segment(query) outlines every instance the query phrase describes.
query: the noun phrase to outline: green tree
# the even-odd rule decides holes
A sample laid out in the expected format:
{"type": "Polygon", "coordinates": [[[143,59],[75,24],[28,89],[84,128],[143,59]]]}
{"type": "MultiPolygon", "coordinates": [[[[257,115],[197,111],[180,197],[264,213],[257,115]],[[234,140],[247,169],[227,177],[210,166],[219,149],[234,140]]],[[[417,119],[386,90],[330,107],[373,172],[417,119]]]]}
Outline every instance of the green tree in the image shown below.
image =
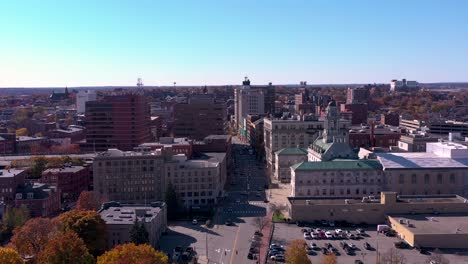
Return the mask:
{"type": "Polygon", "coordinates": [[[42,177],[42,173],[46,168],[48,162],[47,158],[41,156],[39,157],[35,157],[33,161],[34,161],[34,164],[31,169],[31,174],[32,178],[34,178],[38,179],[42,177]]]}
{"type": "Polygon", "coordinates": [[[149,243],[149,234],[144,225],[144,223],[137,220],[135,220],[134,224],[131,229],[130,232],[130,236],[131,242],[135,243],[137,245],[145,244],[149,243]]]}
{"type": "Polygon", "coordinates": [[[27,207],[23,203],[19,208],[13,207],[7,207],[5,214],[3,216],[2,221],[5,227],[4,231],[6,233],[1,235],[11,236],[12,232],[15,228],[21,227],[30,217],[29,211],[27,207]]]}
{"type": "Polygon", "coordinates": [[[81,238],[77,234],[73,232],[66,232],[64,233],[59,233],[50,239],[46,245],[43,251],[39,254],[38,259],[38,264],[60,264],[64,263],[85,264],[94,264],[94,258],[88,251],[85,244],[81,238]]]}
{"type": "Polygon", "coordinates": [[[173,220],[176,218],[178,210],[178,201],[176,192],[171,182],[167,186],[165,197],[165,201],[167,206],[167,213],[168,219],[173,220]]]}
{"type": "Polygon", "coordinates": [[[61,214],[58,218],[60,224],[63,231],[72,231],[76,233],[84,242],[89,250],[89,252],[95,256],[102,254],[104,252],[106,244],[106,226],[104,221],[101,217],[100,214],[95,211],[89,210],[71,210],[71,211],[61,214]]]}

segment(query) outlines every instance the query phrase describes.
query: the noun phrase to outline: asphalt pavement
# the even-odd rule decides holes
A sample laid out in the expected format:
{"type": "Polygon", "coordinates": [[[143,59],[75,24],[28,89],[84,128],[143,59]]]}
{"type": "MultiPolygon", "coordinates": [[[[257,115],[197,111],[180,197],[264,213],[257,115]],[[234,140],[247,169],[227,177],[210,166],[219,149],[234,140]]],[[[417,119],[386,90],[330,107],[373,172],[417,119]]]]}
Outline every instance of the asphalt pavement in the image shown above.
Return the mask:
{"type": "Polygon", "coordinates": [[[183,247],[193,246],[201,258],[207,255],[209,263],[226,264],[247,264],[256,263],[256,261],[247,258],[248,253],[253,241],[253,236],[258,227],[255,220],[259,217],[263,217],[267,214],[268,206],[264,187],[267,182],[264,165],[255,159],[255,155],[249,153],[247,144],[240,142],[236,137],[233,140],[234,172],[228,180],[228,186],[226,192],[226,198],[217,208],[213,228],[206,228],[200,225],[193,225],[188,222],[180,222],[172,223],[169,227],[169,233],[161,238],[161,249],[169,254],[175,246],[179,245],[183,247]],[[235,224],[232,226],[226,226],[226,220],[230,220],[235,224]]]}

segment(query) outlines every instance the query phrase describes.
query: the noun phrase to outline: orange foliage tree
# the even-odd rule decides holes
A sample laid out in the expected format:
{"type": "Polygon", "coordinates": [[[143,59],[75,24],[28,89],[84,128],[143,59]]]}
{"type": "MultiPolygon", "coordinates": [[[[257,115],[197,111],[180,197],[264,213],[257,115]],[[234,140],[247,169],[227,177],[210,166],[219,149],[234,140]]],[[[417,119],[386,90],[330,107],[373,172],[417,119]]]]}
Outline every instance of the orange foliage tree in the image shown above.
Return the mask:
{"type": "Polygon", "coordinates": [[[164,264],[168,263],[168,257],[162,252],[156,250],[148,244],[140,245],[136,245],[133,243],[127,243],[129,244],[118,245],[113,249],[98,257],[97,264],[115,264],[128,263],[151,264],[164,264]]]}
{"type": "Polygon", "coordinates": [[[27,221],[22,227],[16,228],[13,232],[13,236],[11,241],[10,246],[14,248],[23,256],[36,256],[44,248],[52,234],[58,231],[58,226],[56,222],[47,218],[34,218],[27,221]]]}
{"type": "Polygon", "coordinates": [[[0,263],[5,264],[23,264],[24,262],[19,254],[14,249],[10,248],[0,247],[0,263]]]}
{"type": "Polygon", "coordinates": [[[321,264],[337,264],[337,258],[335,254],[326,254],[328,255],[323,255],[321,262],[321,264]]]}
{"type": "Polygon", "coordinates": [[[81,210],[94,210],[98,209],[99,205],[99,204],[92,191],[83,191],[81,192],[76,204],[76,209],[81,210]]]}
{"type": "Polygon", "coordinates": [[[289,246],[288,247],[285,254],[286,263],[289,264],[295,264],[299,263],[304,264],[312,264],[307,255],[306,248],[307,243],[303,240],[297,239],[298,240],[293,240],[289,246]]]}
{"type": "Polygon", "coordinates": [[[61,230],[66,231],[72,231],[76,233],[84,242],[88,248],[89,252],[95,256],[102,254],[104,252],[106,244],[106,227],[105,223],[101,217],[96,211],[88,210],[72,210],[58,216],[58,220],[61,226],[61,230]]]}
{"type": "Polygon", "coordinates": [[[43,251],[39,254],[38,259],[38,264],[60,264],[64,263],[85,264],[90,264],[94,263],[94,258],[89,252],[83,240],[79,238],[77,234],[73,232],[67,232],[63,233],[58,233],[53,237],[49,241],[46,245],[43,251]]]}

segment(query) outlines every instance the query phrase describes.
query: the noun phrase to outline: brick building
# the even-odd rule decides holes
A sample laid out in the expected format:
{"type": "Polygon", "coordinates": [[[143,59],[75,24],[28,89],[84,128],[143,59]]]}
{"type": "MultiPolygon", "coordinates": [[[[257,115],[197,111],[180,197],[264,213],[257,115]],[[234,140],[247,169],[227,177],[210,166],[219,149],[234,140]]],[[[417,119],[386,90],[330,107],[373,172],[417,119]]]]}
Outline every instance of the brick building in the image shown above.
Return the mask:
{"type": "Polygon", "coordinates": [[[201,140],[209,135],[216,134],[225,134],[226,130],[227,115],[225,105],[224,103],[219,103],[215,101],[213,95],[204,94],[200,95],[192,96],[187,103],[183,103],[175,104],[173,110],[173,122],[172,133],[174,137],[187,137],[192,139],[201,140]]]}
{"type": "Polygon", "coordinates": [[[21,187],[16,190],[15,201],[15,206],[19,207],[24,204],[29,210],[31,217],[48,217],[53,216],[59,213],[61,208],[60,193],[55,186],[39,183],[35,183],[33,184],[27,184],[21,187]]]}
{"type": "Polygon", "coordinates": [[[7,170],[0,170],[0,200],[7,202],[14,200],[16,190],[19,186],[24,185],[26,170],[10,169],[7,170]]]}
{"type": "Polygon", "coordinates": [[[350,103],[346,104],[341,104],[341,112],[343,113],[350,112],[352,113],[351,118],[351,124],[354,125],[362,124],[366,124],[367,122],[368,107],[366,103],[350,103]]]}
{"type": "Polygon", "coordinates": [[[118,148],[124,150],[130,150],[142,143],[151,141],[150,122],[150,109],[145,97],[135,94],[108,95],[99,101],[92,101],[86,102],[86,142],[81,145],[83,149],[101,151],[111,148],[118,148]]]}
{"type": "Polygon", "coordinates": [[[41,183],[46,183],[51,185],[55,185],[60,191],[62,200],[67,201],[76,201],[82,191],[89,190],[91,183],[90,171],[88,167],[80,166],[68,166],[60,168],[51,168],[44,171],[40,180],[41,183]]]}
{"type": "Polygon", "coordinates": [[[15,134],[5,133],[1,133],[0,136],[0,154],[11,154],[15,152],[15,144],[16,138],[15,134]]]}

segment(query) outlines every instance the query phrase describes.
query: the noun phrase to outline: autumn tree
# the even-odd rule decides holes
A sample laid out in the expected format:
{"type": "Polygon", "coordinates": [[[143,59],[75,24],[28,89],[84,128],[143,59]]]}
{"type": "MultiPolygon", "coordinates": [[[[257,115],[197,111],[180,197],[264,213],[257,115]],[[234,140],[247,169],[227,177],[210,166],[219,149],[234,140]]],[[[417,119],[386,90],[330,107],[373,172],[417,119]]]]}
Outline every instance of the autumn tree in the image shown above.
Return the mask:
{"type": "Polygon", "coordinates": [[[390,250],[385,253],[381,256],[379,261],[378,264],[407,264],[405,256],[398,250],[393,248],[390,249],[390,250]]]}
{"type": "Polygon", "coordinates": [[[76,209],[81,210],[95,210],[99,208],[99,204],[92,191],[83,191],[81,192],[76,204],[76,209]]]}
{"type": "Polygon", "coordinates": [[[18,129],[17,129],[15,133],[17,137],[18,136],[27,136],[28,134],[28,129],[26,128],[20,128],[18,129]]]}
{"type": "Polygon", "coordinates": [[[89,252],[95,256],[99,255],[105,250],[106,242],[106,236],[105,223],[101,217],[96,211],[88,210],[72,210],[62,214],[57,218],[60,224],[63,231],[72,231],[76,233],[84,242],[89,250],[89,252]]]}
{"type": "Polygon", "coordinates": [[[98,257],[97,264],[114,264],[129,263],[152,264],[168,264],[168,257],[163,252],[157,251],[154,248],[147,244],[141,245],[136,245],[133,243],[127,243],[129,244],[118,245],[113,249],[98,257]]]}
{"type": "Polygon", "coordinates": [[[5,264],[23,264],[24,262],[20,255],[14,249],[10,248],[0,247],[0,263],[5,264]]]}
{"type": "Polygon", "coordinates": [[[289,246],[288,247],[285,254],[286,263],[289,264],[295,264],[299,263],[304,264],[312,264],[307,255],[306,248],[307,243],[303,240],[297,239],[299,240],[293,240],[289,246]]]}
{"type": "Polygon", "coordinates": [[[57,232],[58,228],[57,223],[51,219],[45,218],[35,218],[28,220],[23,226],[16,228],[13,232],[13,236],[10,245],[14,248],[23,256],[35,256],[42,251],[52,235],[57,232]]]}
{"type": "Polygon", "coordinates": [[[149,243],[149,234],[144,225],[144,223],[137,220],[135,220],[134,225],[131,227],[130,232],[130,236],[131,242],[135,243],[137,245],[145,244],[149,243]]]}
{"type": "Polygon", "coordinates": [[[321,264],[337,264],[337,258],[335,254],[326,254],[322,256],[321,264]]]}
{"type": "Polygon", "coordinates": [[[38,264],[60,264],[64,263],[85,264],[90,264],[94,263],[94,258],[89,252],[85,244],[81,238],[74,232],[69,231],[62,233],[58,233],[50,239],[48,243],[45,246],[44,250],[39,254],[38,259],[38,264]]]}

